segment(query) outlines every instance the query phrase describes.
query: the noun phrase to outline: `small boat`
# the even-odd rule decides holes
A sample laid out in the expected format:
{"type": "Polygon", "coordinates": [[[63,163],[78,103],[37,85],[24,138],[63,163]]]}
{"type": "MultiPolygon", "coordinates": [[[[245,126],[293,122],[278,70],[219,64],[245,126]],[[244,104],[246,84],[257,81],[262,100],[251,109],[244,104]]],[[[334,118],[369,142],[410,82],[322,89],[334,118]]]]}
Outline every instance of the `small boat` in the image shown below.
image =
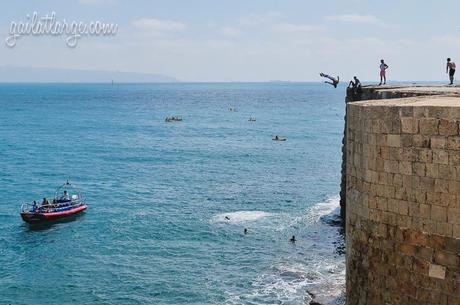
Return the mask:
{"type": "Polygon", "coordinates": [[[287,139],[283,137],[278,136],[274,136],[276,137],[272,138],[273,141],[286,141],[287,139]]]}
{"type": "Polygon", "coordinates": [[[45,197],[40,205],[35,200],[31,203],[26,203],[22,204],[20,214],[23,220],[28,223],[40,223],[46,221],[59,219],[80,213],[87,209],[87,204],[81,193],[77,188],[67,181],[67,182],[56,189],[55,195],[53,201],[50,203],[45,197]]]}
{"type": "Polygon", "coordinates": [[[179,122],[183,121],[182,117],[178,116],[170,116],[172,117],[167,117],[165,118],[165,122],[179,122]]]}

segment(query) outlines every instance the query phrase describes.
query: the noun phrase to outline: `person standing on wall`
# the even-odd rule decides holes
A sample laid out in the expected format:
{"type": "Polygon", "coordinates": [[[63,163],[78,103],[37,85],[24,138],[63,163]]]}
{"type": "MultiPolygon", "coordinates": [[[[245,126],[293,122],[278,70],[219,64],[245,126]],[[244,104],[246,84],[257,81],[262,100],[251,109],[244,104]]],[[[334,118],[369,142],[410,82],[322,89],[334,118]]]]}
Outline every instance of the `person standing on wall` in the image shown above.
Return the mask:
{"type": "Polygon", "coordinates": [[[386,83],[386,69],[390,68],[389,67],[384,61],[382,58],[380,65],[380,81],[379,85],[382,85],[382,79],[384,86],[386,83]]]}
{"type": "Polygon", "coordinates": [[[453,85],[455,71],[456,69],[456,65],[452,60],[451,62],[451,58],[447,58],[446,73],[449,73],[450,85],[453,85]]]}

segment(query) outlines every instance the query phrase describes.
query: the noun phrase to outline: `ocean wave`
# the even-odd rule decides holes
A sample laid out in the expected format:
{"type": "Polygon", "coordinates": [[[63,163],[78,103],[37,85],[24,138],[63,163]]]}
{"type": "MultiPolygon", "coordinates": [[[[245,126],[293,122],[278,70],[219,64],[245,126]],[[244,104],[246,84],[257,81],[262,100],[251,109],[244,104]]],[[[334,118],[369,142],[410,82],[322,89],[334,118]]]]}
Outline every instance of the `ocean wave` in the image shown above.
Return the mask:
{"type": "Polygon", "coordinates": [[[309,218],[313,220],[318,221],[323,217],[329,215],[335,215],[339,216],[340,214],[340,197],[339,195],[335,195],[327,198],[327,200],[323,202],[321,202],[314,204],[308,212],[309,218]]]}
{"type": "MultiPolygon", "coordinates": [[[[319,300],[325,304],[335,305],[344,304],[342,296],[344,284],[341,280],[332,274],[320,272],[311,267],[309,271],[307,266],[301,263],[296,263],[292,264],[286,263],[280,263],[256,278],[252,283],[251,288],[247,293],[240,295],[232,295],[226,300],[226,304],[230,305],[237,304],[265,304],[269,303],[290,304],[307,304],[314,299],[319,300]]],[[[343,267],[344,266],[329,266],[334,269],[343,267]]],[[[343,276],[339,273],[339,277],[343,276]]]]}
{"type": "Polygon", "coordinates": [[[254,221],[267,217],[272,215],[273,214],[267,212],[261,211],[237,211],[233,212],[230,212],[218,214],[212,217],[211,222],[212,223],[220,223],[224,222],[229,223],[238,223],[254,221]]]}
{"type": "Polygon", "coordinates": [[[289,220],[283,224],[282,224],[277,227],[277,231],[282,231],[287,229],[299,227],[308,224],[318,223],[318,222],[322,221],[328,224],[335,225],[336,222],[340,222],[340,197],[337,195],[327,197],[326,201],[322,201],[314,204],[304,212],[297,216],[289,216],[289,220]]]}

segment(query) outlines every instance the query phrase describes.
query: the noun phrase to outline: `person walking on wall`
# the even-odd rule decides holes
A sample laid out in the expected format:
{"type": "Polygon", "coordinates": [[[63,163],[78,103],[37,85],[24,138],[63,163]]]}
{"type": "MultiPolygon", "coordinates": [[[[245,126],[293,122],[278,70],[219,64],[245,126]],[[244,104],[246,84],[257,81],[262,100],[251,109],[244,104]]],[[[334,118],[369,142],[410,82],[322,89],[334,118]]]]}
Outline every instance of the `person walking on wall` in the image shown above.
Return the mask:
{"type": "Polygon", "coordinates": [[[384,61],[382,58],[380,65],[380,81],[379,85],[382,85],[382,79],[384,86],[386,83],[386,71],[389,67],[384,61]]]}
{"type": "Polygon", "coordinates": [[[446,73],[449,73],[450,85],[453,85],[455,71],[456,69],[456,65],[452,60],[451,62],[451,58],[447,58],[446,73]]]}

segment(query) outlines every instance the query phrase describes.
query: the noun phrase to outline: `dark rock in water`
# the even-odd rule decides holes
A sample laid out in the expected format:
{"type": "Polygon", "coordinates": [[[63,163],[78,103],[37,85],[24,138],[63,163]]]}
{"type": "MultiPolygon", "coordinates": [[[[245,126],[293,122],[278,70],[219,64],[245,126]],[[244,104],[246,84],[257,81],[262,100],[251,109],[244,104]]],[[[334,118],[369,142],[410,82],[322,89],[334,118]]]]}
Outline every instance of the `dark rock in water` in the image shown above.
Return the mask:
{"type": "Polygon", "coordinates": [[[318,302],[314,300],[316,297],[317,296],[313,293],[309,291],[307,291],[307,292],[312,299],[309,303],[309,305],[323,305],[323,304],[318,302]]]}

